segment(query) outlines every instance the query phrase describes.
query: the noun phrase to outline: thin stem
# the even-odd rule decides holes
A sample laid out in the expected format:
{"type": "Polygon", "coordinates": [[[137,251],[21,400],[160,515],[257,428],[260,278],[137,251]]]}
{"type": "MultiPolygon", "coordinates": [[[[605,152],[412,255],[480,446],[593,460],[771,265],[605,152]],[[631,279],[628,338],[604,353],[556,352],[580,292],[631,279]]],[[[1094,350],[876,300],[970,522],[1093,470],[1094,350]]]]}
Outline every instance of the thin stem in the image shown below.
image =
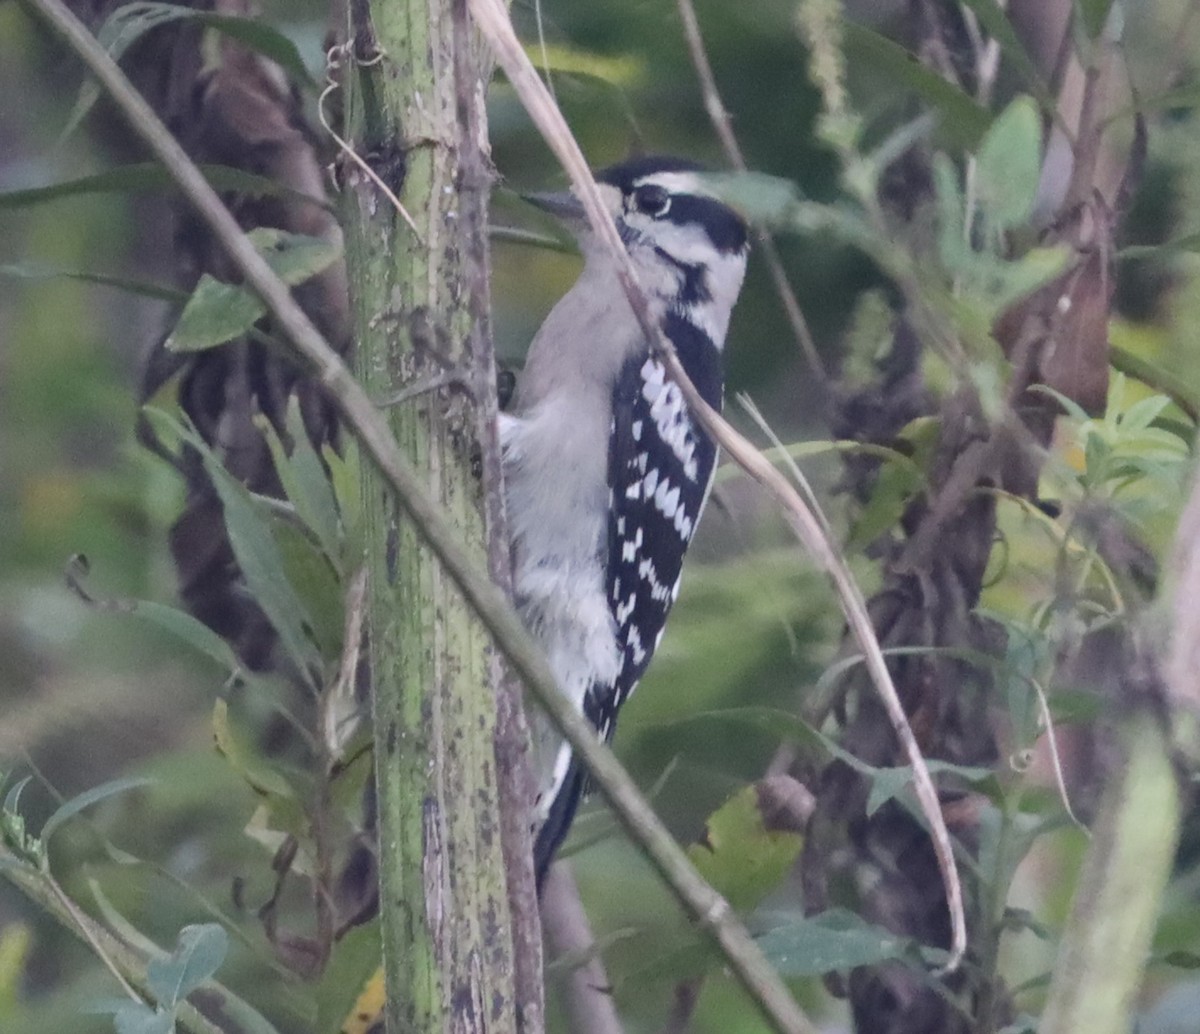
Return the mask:
{"type": "Polygon", "coordinates": [[[542,890],[541,905],[545,937],[553,956],[588,957],[564,977],[564,998],[573,1034],[623,1034],[623,1028],[615,1006],[603,960],[595,949],[594,937],[568,861],[560,859],[551,867],[542,890]]]}
{"type": "MultiPolygon", "coordinates": [[[[678,6],[690,55],[698,77],[705,108],[729,163],[739,172],[748,172],[748,166],[732,127],[732,121],[720,95],[703,40],[692,0],[678,0],[678,6]]],[[[828,376],[806,319],[788,279],[773,237],[767,230],[758,230],[755,235],[758,246],[797,343],[820,387],[824,388],[828,382],[828,376]]]]}
{"type": "MultiPolygon", "coordinates": [[[[0,846],[0,873],[27,898],[56,920],[71,933],[85,942],[116,976],[124,991],[137,1001],[154,1001],[147,979],[147,962],[144,957],[107,928],[82,912],[67,896],[50,875],[20,861],[4,848],[0,846]]],[[[179,1030],[185,1034],[225,1034],[224,1029],[211,1022],[193,1006],[184,1001],[177,1005],[175,1019],[179,1030]]],[[[223,998],[230,1001],[233,997],[223,988],[208,982],[202,987],[215,990],[223,998]]]]}

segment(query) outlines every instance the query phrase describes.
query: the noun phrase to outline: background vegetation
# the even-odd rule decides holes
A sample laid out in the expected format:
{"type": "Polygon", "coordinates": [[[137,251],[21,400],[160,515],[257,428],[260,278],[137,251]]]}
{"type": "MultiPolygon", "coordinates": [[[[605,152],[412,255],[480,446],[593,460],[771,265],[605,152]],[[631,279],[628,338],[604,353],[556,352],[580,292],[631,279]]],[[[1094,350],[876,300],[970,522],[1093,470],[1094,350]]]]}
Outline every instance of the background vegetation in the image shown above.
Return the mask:
{"type": "MultiPolygon", "coordinates": [[[[229,671],[140,616],[86,603],[62,576],[72,555],[87,555],[92,596],[174,601],[176,584],[165,539],[185,496],[177,474],[135,442],[140,359],[171,325],[174,251],[164,195],[125,175],[52,199],[20,192],[96,174],[139,157],[103,105],[63,138],[79,88],[75,66],[15,4],[0,7],[0,388],[0,749],[12,786],[31,773],[18,808],[34,831],[63,799],[122,775],[148,778],[56,831],[50,860],[67,894],[110,924],[171,948],[185,924],[220,922],[234,934],[219,976],[284,1032],[312,1030],[337,1012],[340,963],[360,978],[364,963],[347,948],[317,990],[285,967],[297,957],[270,944],[255,911],[274,895],[276,836],[261,826],[263,783],[292,759],[213,750],[214,707],[229,671]],[[96,277],[156,283],[165,301],[96,277]]],[[[1131,691],[1122,641],[1165,632],[1166,610],[1147,609],[1186,493],[1198,372],[1200,201],[1190,172],[1200,160],[1194,4],[1162,0],[1125,8],[1122,53],[1148,126],[1146,158],[1117,234],[1117,291],[1108,330],[1122,365],[1146,378],[1116,377],[1093,417],[1067,402],[1032,507],[1002,502],[981,610],[1006,632],[976,715],[1001,729],[992,758],[935,754],[990,770],[957,788],[978,819],[976,849],[994,851],[977,903],[998,952],[971,965],[1004,983],[985,1029],[997,1030],[1039,1014],[1088,837],[1064,812],[1030,685],[1045,686],[1058,722],[1069,800],[1086,820],[1119,753],[1111,720],[1131,691]]],[[[778,716],[804,714],[835,685],[843,625],[831,595],[760,495],[728,471],[697,541],[681,599],[652,671],[623,717],[616,748],[680,841],[693,842],[725,799],[766,772],[783,744],[799,745],[801,777],[825,748],[778,716]]],[[[697,4],[713,70],[751,168],[795,183],[801,202],[756,188],[750,199],[779,227],[783,262],[828,369],[842,371],[839,400],[875,381],[905,292],[878,243],[853,236],[862,205],[823,110],[794,3],[697,4]]],[[[919,293],[955,284],[959,305],[944,303],[965,338],[984,328],[1042,271],[1006,262],[1034,245],[1020,162],[1041,152],[1018,128],[1005,138],[992,118],[1029,90],[1015,46],[1004,46],[993,94],[976,111],[940,93],[881,38],[921,44],[920,5],[849,5],[844,50],[864,154],[929,110],[936,124],[913,135],[924,153],[945,152],[957,184],[972,152],[997,186],[978,206],[991,221],[916,286],[919,293]]],[[[673,3],[559,1],[513,11],[589,158],[597,167],[639,149],[685,154],[724,168],[673,3]]],[[[697,992],[691,1030],[754,1031],[764,1022],[700,946],[680,912],[599,804],[585,810],[568,847],[627,1030],[657,1030],[678,1018],[681,993],[697,992]]],[[[95,955],[10,888],[0,883],[0,1030],[113,1030],[112,1016],[85,1014],[114,987],[95,955]]],[[[816,443],[866,430],[839,412],[803,357],[757,257],[729,336],[729,396],[749,391],[783,442],[816,443]]],[[[858,473],[821,444],[796,449],[868,594],[885,583],[888,551],[877,546],[933,468],[923,424],[913,419],[884,436],[910,458],[858,473]]],[[[1138,1009],[1146,1034],[1192,1029],[1200,948],[1195,832],[1186,823],[1138,1009]]],[[[548,308],[576,275],[577,258],[500,239],[494,250],[497,351],[513,366],[548,308]]],[[[811,1015],[834,1030],[850,1026],[847,1006],[819,974],[893,956],[911,962],[916,946],[871,927],[834,939],[824,967],[811,940],[773,948],[811,1015]]],[[[495,200],[494,222],[542,229],[513,192],[554,182],[557,170],[507,85],[499,81],[489,101],[494,160],[505,181],[495,200]]],[[[796,930],[805,891],[800,870],[751,889],[754,929],[796,930]]],[[[326,8],[269,6],[263,17],[291,38],[319,84],[326,8]]],[[[981,398],[1001,399],[1009,367],[975,340],[966,354],[981,398]]],[[[1133,108],[1114,105],[1107,153],[1126,156],[1134,136],[1133,108]]],[[[273,729],[263,697],[238,696],[240,726],[265,736],[273,729]]],[[[924,370],[934,397],[949,397],[966,372],[929,359],[924,370]]],[[[291,886],[280,902],[281,926],[308,923],[306,896],[291,886]]],[[[964,196],[943,181],[934,187],[943,233],[964,196]]],[[[903,262],[927,260],[918,235],[897,234],[903,262]]],[[[862,887],[834,887],[833,904],[861,905],[862,887]]],[[[843,733],[854,717],[837,713],[822,728],[843,733]]],[[[1097,25],[1098,4],[1079,4],[1083,25],[1097,25]]],[[[759,434],[734,406],[732,419],[759,434]]]]}

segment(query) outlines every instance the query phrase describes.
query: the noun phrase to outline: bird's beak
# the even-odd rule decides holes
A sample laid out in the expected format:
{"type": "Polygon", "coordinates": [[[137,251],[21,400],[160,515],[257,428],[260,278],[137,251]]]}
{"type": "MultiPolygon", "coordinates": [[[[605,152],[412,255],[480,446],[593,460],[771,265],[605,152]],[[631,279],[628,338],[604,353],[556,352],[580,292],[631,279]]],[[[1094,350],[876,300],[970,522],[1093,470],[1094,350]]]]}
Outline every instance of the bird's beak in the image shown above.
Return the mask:
{"type": "Polygon", "coordinates": [[[586,215],[582,204],[574,194],[568,191],[539,193],[521,195],[524,200],[554,216],[573,230],[586,224],[586,215]]]}

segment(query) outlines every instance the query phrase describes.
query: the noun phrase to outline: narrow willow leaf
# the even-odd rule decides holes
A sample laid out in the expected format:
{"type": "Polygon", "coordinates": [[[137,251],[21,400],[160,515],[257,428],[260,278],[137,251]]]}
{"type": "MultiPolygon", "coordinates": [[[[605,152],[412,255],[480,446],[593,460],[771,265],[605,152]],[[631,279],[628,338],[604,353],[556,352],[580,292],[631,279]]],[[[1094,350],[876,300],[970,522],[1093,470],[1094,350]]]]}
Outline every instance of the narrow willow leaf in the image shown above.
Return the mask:
{"type": "Polygon", "coordinates": [[[356,927],[335,943],[328,964],[316,989],[317,1015],[316,1030],[320,1032],[348,1032],[367,1028],[351,1026],[355,1022],[364,1023],[357,1018],[361,1012],[374,1019],[383,1003],[382,971],[380,967],[381,951],[379,922],[376,918],[369,923],[356,927]]]}
{"type": "Polygon", "coordinates": [[[360,491],[360,455],[356,441],[352,439],[342,443],[340,452],[327,444],[322,447],[322,457],[328,470],[341,521],[345,542],[344,553],[346,568],[351,569],[358,563],[363,551],[362,530],[362,513],[360,491]]]}
{"type": "Polygon", "coordinates": [[[254,751],[235,732],[230,725],[227,702],[221,698],[215,702],[212,720],[213,736],[218,751],[238,774],[259,794],[290,798],[295,796],[293,789],[282,775],[256,756],[254,751]]]}
{"type": "Polygon", "coordinates": [[[282,558],[285,576],[303,606],[308,622],[306,628],[323,658],[330,660],[341,657],[345,614],[343,592],[337,572],[317,542],[294,522],[275,522],[273,532],[282,558]]]}
{"type": "Polygon", "coordinates": [[[287,497],[291,501],[300,517],[316,536],[329,560],[340,570],[341,542],[338,508],[329,474],[309,439],[297,396],[289,399],[286,420],[287,431],[292,442],[291,455],[285,453],[273,427],[264,419],[260,423],[272,452],[273,459],[287,497]]]}
{"type": "MultiPolygon", "coordinates": [[[[242,335],[265,314],[266,308],[259,298],[243,286],[223,282],[205,273],[201,278],[166,343],[168,349],[179,352],[199,351],[225,343],[242,335]]],[[[299,284],[328,268],[341,254],[339,243],[321,238],[295,234],[272,228],[258,228],[248,234],[255,246],[281,280],[290,285],[299,284]]]]}
{"type": "Polygon", "coordinates": [[[547,68],[552,73],[577,74],[597,79],[614,86],[635,87],[645,80],[648,70],[645,60],[635,54],[604,54],[565,44],[547,44],[544,55],[541,46],[526,47],[527,54],[534,65],[543,73],[547,68]]]}
{"type": "Polygon", "coordinates": [[[150,601],[131,599],[99,597],[85,584],[90,565],[86,557],[80,554],[72,558],[66,573],[67,586],[89,607],[112,612],[134,615],[177,637],[201,653],[209,657],[228,672],[239,672],[240,664],[228,642],[192,615],[177,608],[150,601]]]}
{"type": "Polygon", "coordinates": [[[114,1015],[114,1024],[117,1034],[175,1034],[175,1020],[172,1012],[164,1009],[152,1009],[140,1002],[126,1001],[114,1015]]]}
{"type": "MultiPolygon", "coordinates": [[[[236,39],[274,62],[311,89],[316,85],[293,42],[265,23],[254,19],[195,10],[176,5],[139,0],[117,8],[99,28],[96,39],[117,62],[130,47],[148,32],[170,23],[182,20],[194,21],[236,39]]],[[[63,140],[75,131],[100,97],[99,87],[89,79],[82,87],[61,136],[63,140]]]]}
{"type": "Polygon", "coordinates": [[[52,813],[43,826],[40,837],[44,843],[65,823],[88,807],[103,800],[132,789],[151,784],[154,780],[144,777],[124,777],[109,781],[82,793],[64,803],[52,813]]]}
{"type": "MultiPolygon", "coordinates": [[[[164,168],[156,163],[132,163],[87,176],[44,186],[0,192],[0,210],[31,206],[68,198],[107,193],[138,193],[154,191],[175,191],[176,183],[164,168]]],[[[331,206],[325,199],[294,190],[273,179],[228,166],[204,163],[198,167],[213,188],[222,191],[234,191],[254,197],[275,196],[329,210],[331,206]]]]}
{"type": "MultiPolygon", "coordinates": [[[[875,768],[871,775],[871,788],[864,810],[868,817],[873,816],[888,801],[900,796],[913,784],[912,766],[875,768]]],[[[968,782],[975,784],[985,783],[994,778],[994,772],[989,768],[957,765],[935,759],[927,759],[927,766],[932,776],[941,773],[954,774],[968,782]]]]}
{"type": "Polygon", "coordinates": [[[1017,36],[1006,12],[996,0],[963,0],[964,5],[974,12],[985,32],[996,41],[1004,57],[1020,76],[1046,112],[1053,112],[1055,104],[1053,97],[1025,46],[1017,36]]]}
{"type": "Polygon", "coordinates": [[[1195,253],[1200,252],[1200,233],[1193,233],[1155,245],[1134,245],[1123,248],[1117,254],[1118,259],[1133,259],[1164,258],[1176,253],[1195,253]]]}
{"type": "Polygon", "coordinates": [[[314,673],[321,670],[321,658],[306,630],[312,627],[312,622],[299,598],[285,575],[283,558],[268,522],[255,505],[247,489],[226,470],[220,460],[194,430],[179,423],[162,411],[147,409],[146,414],[149,420],[172,431],[200,453],[205,468],[222,504],[226,528],[232,550],[252,596],[267,617],[292,661],[315,691],[314,673]]]}
{"type": "Polygon", "coordinates": [[[750,785],[737,792],[706,820],[703,838],[688,848],[688,856],[705,880],[739,912],[747,912],[755,907],[780,884],[793,865],[803,845],[803,835],[793,830],[768,828],[758,786],[750,785]]]}
{"type": "Polygon", "coordinates": [[[705,187],[723,201],[737,210],[753,225],[782,226],[790,222],[790,212],[803,198],[797,184],[785,178],[757,172],[711,174],[701,177],[705,187]]]}
{"type": "Polygon", "coordinates": [[[860,63],[887,75],[899,89],[908,89],[927,103],[937,118],[940,132],[957,147],[973,150],[987,129],[991,118],[987,110],[970,96],[922,64],[916,56],[897,43],[864,26],[847,20],[844,25],[847,60],[852,63],[860,63]]]}
{"type": "Polygon", "coordinates": [[[180,303],[186,300],[187,294],[173,287],[86,271],[63,269],[39,263],[24,262],[0,264],[0,277],[24,280],[40,280],[69,279],[109,287],[129,293],[158,300],[180,303]]]}
{"type": "Polygon", "coordinates": [[[32,779],[32,776],[26,776],[11,787],[4,798],[3,811],[12,814],[18,813],[20,798],[25,788],[32,779]]]}
{"type": "Polygon", "coordinates": [[[781,975],[789,978],[815,976],[837,971],[844,971],[889,960],[917,956],[913,942],[868,923],[847,910],[835,909],[816,916],[802,919],[772,929],[758,939],[759,946],[781,975]]]}
{"type": "Polygon", "coordinates": [[[237,672],[240,668],[240,663],[227,641],[194,616],[177,608],[151,601],[138,600],[133,602],[131,613],[135,616],[147,621],[170,633],[213,660],[228,672],[237,672]]]}
{"type": "Polygon", "coordinates": [[[160,1003],[172,1007],[185,999],[190,993],[215,974],[227,955],[229,942],[227,932],[218,924],[198,924],[184,927],[179,934],[177,946],[168,958],[151,960],[147,968],[147,982],[160,1003]]]}

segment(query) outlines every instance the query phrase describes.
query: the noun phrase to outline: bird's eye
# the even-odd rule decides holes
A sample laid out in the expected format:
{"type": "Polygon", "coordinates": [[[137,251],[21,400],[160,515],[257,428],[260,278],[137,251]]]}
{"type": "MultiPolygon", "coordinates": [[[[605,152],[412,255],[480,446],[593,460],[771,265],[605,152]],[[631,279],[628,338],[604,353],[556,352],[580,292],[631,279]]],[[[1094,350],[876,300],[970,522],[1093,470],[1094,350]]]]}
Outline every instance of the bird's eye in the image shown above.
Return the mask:
{"type": "Polygon", "coordinates": [[[669,192],[663,187],[652,183],[638,187],[634,192],[633,199],[638,211],[655,218],[665,215],[670,206],[671,198],[669,192]]]}

